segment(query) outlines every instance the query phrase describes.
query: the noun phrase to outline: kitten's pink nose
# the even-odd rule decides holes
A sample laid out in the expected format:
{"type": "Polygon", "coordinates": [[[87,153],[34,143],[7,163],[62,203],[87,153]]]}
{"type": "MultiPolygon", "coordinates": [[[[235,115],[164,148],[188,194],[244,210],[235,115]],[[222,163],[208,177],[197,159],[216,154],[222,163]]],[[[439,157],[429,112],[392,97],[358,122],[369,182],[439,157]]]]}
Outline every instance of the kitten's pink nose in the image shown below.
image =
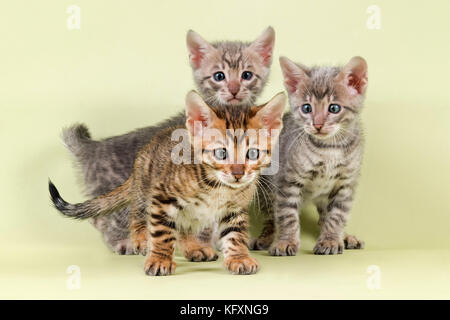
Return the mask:
{"type": "Polygon", "coordinates": [[[320,131],[323,126],[323,124],[313,124],[313,125],[316,129],[316,130],[320,131]]]}
{"type": "Polygon", "coordinates": [[[238,181],[242,178],[245,173],[244,169],[244,165],[242,164],[234,164],[232,165],[231,166],[231,173],[236,180],[237,181],[238,181]]]}
{"type": "Polygon", "coordinates": [[[240,85],[239,82],[235,81],[232,81],[228,83],[228,88],[231,94],[234,96],[238,93],[240,89],[240,85]]]}

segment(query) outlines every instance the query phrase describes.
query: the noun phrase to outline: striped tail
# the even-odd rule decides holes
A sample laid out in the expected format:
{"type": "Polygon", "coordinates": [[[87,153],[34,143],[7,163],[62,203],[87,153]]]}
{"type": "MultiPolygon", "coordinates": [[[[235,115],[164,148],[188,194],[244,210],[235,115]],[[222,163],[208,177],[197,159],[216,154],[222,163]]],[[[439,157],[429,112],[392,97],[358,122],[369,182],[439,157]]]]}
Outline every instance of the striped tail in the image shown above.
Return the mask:
{"type": "Polygon", "coordinates": [[[126,182],[109,193],[105,195],[102,195],[82,203],[75,204],[71,204],[65,201],[60,195],[54,184],[49,179],[49,190],[51,197],[51,199],[56,209],[66,216],[76,219],[87,219],[106,215],[124,207],[129,203],[129,199],[131,182],[131,177],[126,182]]]}

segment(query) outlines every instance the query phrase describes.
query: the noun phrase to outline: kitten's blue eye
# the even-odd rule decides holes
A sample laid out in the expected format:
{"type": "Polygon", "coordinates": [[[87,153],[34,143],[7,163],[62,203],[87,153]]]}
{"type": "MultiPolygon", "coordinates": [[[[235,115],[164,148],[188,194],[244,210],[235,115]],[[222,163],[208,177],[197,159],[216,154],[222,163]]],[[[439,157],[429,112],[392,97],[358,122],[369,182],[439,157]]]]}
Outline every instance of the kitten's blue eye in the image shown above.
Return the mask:
{"type": "Polygon", "coordinates": [[[215,81],[219,82],[224,80],[225,78],[225,76],[223,72],[217,72],[215,73],[214,73],[213,77],[215,81]]]}
{"type": "Polygon", "coordinates": [[[242,78],[242,79],[246,80],[250,80],[253,76],[253,73],[249,71],[244,71],[241,76],[242,78]]]}
{"type": "Polygon", "coordinates": [[[304,113],[308,113],[312,112],[312,106],[309,104],[303,104],[301,108],[302,112],[304,113]]]}
{"type": "Polygon", "coordinates": [[[224,148],[217,148],[219,149],[214,149],[214,155],[216,159],[221,160],[225,160],[227,157],[227,150],[224,148]]]}
{"type": "Polygon", "coordinates": [[[247,155],[246,155],[249,160],[257,160],[259,157],[259,150],[254,148],[250,148],[247,153],[247,155]]]}
{"type": "Polygon", "coordinates": [[[341,106],[337,104],[331,104],[328,109],[330,113],[332,113],[336,114],[340,112],[341,110],[341,106]]]}

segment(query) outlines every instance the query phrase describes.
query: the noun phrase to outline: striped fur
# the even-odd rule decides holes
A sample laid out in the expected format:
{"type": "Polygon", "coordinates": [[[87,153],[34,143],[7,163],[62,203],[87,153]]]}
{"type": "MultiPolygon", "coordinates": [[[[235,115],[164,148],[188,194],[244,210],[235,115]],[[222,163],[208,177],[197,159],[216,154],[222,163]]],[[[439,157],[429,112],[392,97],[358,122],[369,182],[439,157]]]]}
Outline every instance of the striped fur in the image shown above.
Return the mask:
{"type": "Polygon", "coordinates": [[[277,175],[271,178],[272,184],[276,186],[273,198],[273,219],[270,211],[262,235],[252,243],[255,249],[264,249],[268,247],[275,233],[275,239],[269,249],[269,253],[276,256],[295,255],[300,247],[300,237],[299,212],[305,203],[312,202],[317,206],[319,214],[320,235],[314,249],[315,254],[340,254],[344,249],[361,248],[365,245],[355,237],[345,235],[344,229],[350,213],[360,169],[362,157],[363,137],[359,118],[367,82],[367,66],[363,58],[355,57],[344,68],[332,67],[324,67],[308,68],[294,63],[286,58],[280,58],[291,107],[291,111],[284,116],[284,128],[280,138],[280,169],[277,175]],[[341,106],[341,111],[335,114],[328,110],[333,103],[341,106]],[[309,104],[312,108],[312,112],[306,113],[301,110],[303,104],[309,104]]]}
{"type": "MultiPolygon", "coordinates": [[[[261,93],[269,75],[271,59],[275,36],[273,28],[269,27],[253,42],[228,41],[209,43],[192,30],[187,33],[187,44],[196,87],[208,104],[216,109],[227,108],[231,105],[245,107],[253,104],[261,93]],[[215,82],[212,75],[218,71],[224,72],[226,79],[220,82],[215,82]],[[234,101],[228,102],[231,86],[235,90],[238,83],[239,90],[234,101]],[[243,80],[241,76],[244,71],[252,71],[255,76],[249,80],[243,80]]],[[[86,125],[78,124],[64,130],[63,139],[70,152],[75,156],[76,162],[82,172],[86,188],[86,193],[90,196],[97,196],[109,192],[124,182],[132,171],[134,161],[138,152],[148,141],[162,130],[176,126],[184,125],[186,118],[184,113],[179,113],[173,117],[154,126],[139,129],[132,132],[98,141],[92,140],[86,125]]],[[[115,252],[119,254],[134,254],[133,248],[129,238],[129,206],[108,215],[91,219],[92,224],[101,232],[107,245],[115,252]]]]}
{"type": "MultiPolygon", "coordinates": [[[[132,173],[125,183],[108,193],[79,204],[72,205],[62,199],[52,183],[49,187],[54,205],[63,214],[73,218],[84,219],[106,215],[127,204],[130,211],[130,238],[134,251],[146,255],[145,274],[157,276],[173,274],[176,266],[173,257],[176,241],[180,240],[180,245],[186,256],[193,261],[216,260],[218,256],[212,247],[207,235],[201,234],[212,225],[218,225],[218,233],[226,267],[232,274],[251,274],[257,272],[259,266],[256,260],[249,256],[248,247],[248,216],[247,209],[257,189],[257,181],[261,169],[270,165],[272,144],[267,142],[267,153],[260,152],[259,159],[241,164],[216,161],[210,148],[213,139],[204,138],[199,152],[202,162],[198,164],[194,163],[194,150],[191,144],[191,162],[178,164],[172,161],[171,152],[180,142],[171,139],[173,131],[185,127],[180,125],[163,130],[155,136],[139,152],[135,161],[132,173]],[[235,172],[235,166],[240,166],[241,171],[235,172]]],[[[286,101],[285,94],[279,94],[266,104],[258,107],[232,107],[227,111],[215,111],[204,103],[198,94],[192,92],[187,95],[186,106],[187,119],[186,124],[192,140],[194,134],[192,122],[197,121],[209,129],[218,129],[226,139],[214,142],[214,148],[222,148],[238,150],[242,147],[245,152],[250,148],[259,148],[261,142],[252,140],[245,136],[235,138],[228,135],[226,129],[240,130],[281,129],[281,117],[286,101]]]]}

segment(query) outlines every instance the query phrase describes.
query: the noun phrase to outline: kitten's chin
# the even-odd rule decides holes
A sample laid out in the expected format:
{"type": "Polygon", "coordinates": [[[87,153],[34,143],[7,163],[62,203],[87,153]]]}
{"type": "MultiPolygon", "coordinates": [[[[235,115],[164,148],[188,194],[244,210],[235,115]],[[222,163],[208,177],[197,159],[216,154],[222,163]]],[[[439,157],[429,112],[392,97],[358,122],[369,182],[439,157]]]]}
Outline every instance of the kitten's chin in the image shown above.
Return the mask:
{"type": "Polygon", "coordinates": [[[252,100],[248,97],[250,96],[240,97],[231,97],[233,96],[229,97],[223,98],[225,97],[220,97],[217,99],[223,106],[227,106],[231,105],[233,106],[246,105],[250,103],[251,101],[252,100]]]}
{"type": "Polygon", "coordinates": [[[327,140],[333,137],[334,135],[335,134],[329,133],[315,133],[311,134],[310,132],[311,135],[320,140],[327,140]]]}
{"type": "Polygon", "coordinates": [[[244,187],[251,183],[254,179],[254,176],[250,176],[246,179],[245,180],[241,180],[241,182],[231,182],[226,179],[222,178],[220,175],[216,178],[223,184],[231,188],[235,189],[239,189],[244,187]]]}
{"type": "Polygon", "coordinates": [[[305,130],[308,134],[319,140],[326,140],[333,139],[333,138],[336,134],[338,130],[333,130],[329,132],[318,132],[310,130],[305,130]]]}
{"type": "Polygon", "coordinates": [[[227,102],[232,105],[238,105],[240,104],[242,100],[234,98],[230,99],[227,101],[227,102]]]}
{"type": "Polygon", "coordinates": [[[231,188],[235,189],[239,189],[244,187],[249,184],[249,182],[241,183],[227,183],[229,182],[222,181],[224,184],[231,188]]]}

